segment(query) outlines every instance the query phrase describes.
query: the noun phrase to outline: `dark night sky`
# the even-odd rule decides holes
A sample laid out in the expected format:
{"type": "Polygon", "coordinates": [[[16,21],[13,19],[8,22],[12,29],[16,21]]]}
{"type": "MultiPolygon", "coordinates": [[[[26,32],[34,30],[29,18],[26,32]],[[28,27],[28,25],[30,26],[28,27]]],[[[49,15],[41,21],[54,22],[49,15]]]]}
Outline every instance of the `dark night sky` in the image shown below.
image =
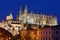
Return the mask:
{"type": "Polygon", "coordinates": [[[23,11],[26,4],[28,6],[28,10],[30,13],[31,9],[34,13],[42,13],[43,11],[43,14],[48,15],[50,15],[57,16],[59,25],[60,23],[60,1],[58,0],[0,0],[0,21],[3,20],[5,20],[6,16],[9,15],[9,14],[11,11],[14,17],[15,20],[15,18],[17,13],[19,13],[19,9],[21,5],[22,7],[22,9],[23,11]]]}

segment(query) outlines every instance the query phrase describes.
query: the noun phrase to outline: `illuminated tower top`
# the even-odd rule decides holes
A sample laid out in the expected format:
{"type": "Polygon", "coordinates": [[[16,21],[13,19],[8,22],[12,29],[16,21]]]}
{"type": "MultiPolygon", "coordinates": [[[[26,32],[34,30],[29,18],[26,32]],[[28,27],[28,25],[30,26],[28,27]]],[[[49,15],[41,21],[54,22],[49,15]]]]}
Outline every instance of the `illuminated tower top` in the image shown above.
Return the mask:
{"type": "Polygon", "coordinates": [[[19,20],[21,20],[22,14],[22,7],[20,6],[19,16],[19,20]]]}
{"type": "Polygon", "coordinates": [[[24,12],[27,13],[28,11],[27,5],[26,4],[24,12]]]}
{"type": "Polygon", "coordinates": [[[25,6],[24,15],[24,23],[27,23],[27,14],[28,12],[27,5],[25,6]]]}
{"type": "Polygon", "coordinates": [[[13,20],[13,16],[11,11],[10,14],[10,15],[6,17],[6,20],[13,20]]]}

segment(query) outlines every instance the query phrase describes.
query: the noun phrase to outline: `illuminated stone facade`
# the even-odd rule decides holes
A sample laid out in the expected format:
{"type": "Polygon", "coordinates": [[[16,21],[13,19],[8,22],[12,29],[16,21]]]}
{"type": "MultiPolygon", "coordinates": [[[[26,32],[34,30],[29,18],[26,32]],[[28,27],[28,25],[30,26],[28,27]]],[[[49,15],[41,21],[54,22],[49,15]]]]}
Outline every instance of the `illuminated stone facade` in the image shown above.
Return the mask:
{"type": "Polygon", "coordinates": [[[24,23],[28,22],[26,23],[30,24],[34,24],[43,25],[41,26],[47,25],[51,26],[58,25],[57,20],[57,18],[52,16],[45,15],[37,13],[32,13],[34,12],[29,13],[26,5],[25,8],[24,12],[22,12],[22,8],[20,8],[19,16],[19,20],[18,18],[19,22],[21,20],[23,20],[24,23]]]}
{"type": "Polygon", "coordinates": [[[50,26],[46,26],[43,28],[30,30],[26,29],[28,30],[21,30],[20,32],[21,38],[20,36],[21,40],[60,40],[60,33],[59,29],[60,31],[60,26],[56,26],[48,27],[50,26]]]}
{"type": "Polygon", "coordinates": [[[25,5],[25,9],[26,10],[22,11],[22,7],[21,9],[20,7],[19,16],[16,17],[16,20],[13,20],[13,16],[11,11],[10,14],[10,15],[6,17],[6,20],[4,20],[1,22],[0,23],[0,27],[1,27],[7,30],[14,36],[18,34],[19,34],[19,30],[26,29],[28,28],[26,27],[28,27],[31,25],[28,26],[28,24],[30,24],[33,25],[31,27],[34,29],[37,29],[39,26],[44,27],[45,25],[52,26],[58,25],[57,18],[52,16],[45,15],[36,13],[33,13],[32,10],[30,14],[28,11],[27,5],[26,7],[25,5]]]}
{"type": "Polygon", "coordinates": [[[6,17],[6,20],[13,20],[13,16],[11,12],[10,15],[6,17]]]}
{"type": "Polygon", "coordinates": [[[14,40],[14,38],[11,33],[6,30],[2,28],[0,28],[0,40],[14,40]]]}

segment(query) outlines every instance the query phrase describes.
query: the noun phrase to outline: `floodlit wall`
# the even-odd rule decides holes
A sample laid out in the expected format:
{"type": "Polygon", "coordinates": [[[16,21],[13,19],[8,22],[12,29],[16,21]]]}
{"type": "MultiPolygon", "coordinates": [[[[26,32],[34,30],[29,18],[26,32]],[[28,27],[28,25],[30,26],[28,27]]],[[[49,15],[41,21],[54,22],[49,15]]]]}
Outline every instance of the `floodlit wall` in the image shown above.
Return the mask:
{"type": "Polygon", "coordinates": [[[44,29],[32,30],[23,30],[20,32],[21,36],[21,39],[24,40],[52,40],[52,32],[50,28],[45,28],[47,29],[42,28],[44,29]],[[48,31],[48,29],[49,29],[49,30],[48,31]]]}

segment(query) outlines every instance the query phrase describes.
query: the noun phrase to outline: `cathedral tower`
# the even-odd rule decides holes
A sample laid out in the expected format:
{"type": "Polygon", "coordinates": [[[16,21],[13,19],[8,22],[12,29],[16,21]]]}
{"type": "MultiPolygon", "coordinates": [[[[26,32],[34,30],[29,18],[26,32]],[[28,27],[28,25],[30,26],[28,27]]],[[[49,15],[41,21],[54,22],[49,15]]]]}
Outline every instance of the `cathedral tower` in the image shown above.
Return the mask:
{"type": "Polygon", "coordinates": [[[16,18],[16,20],[19,20],[19,15],[17,13],[16,18]]]}
{"type": "Polygon", "coordinates": [[[27,5],[25,6],[24,15],[24,23],[28,22],[27,21],[27,14],[28,12],[27,5]]]}
{"type": "Polygon", "coordinates": [[[20,7],[19,16],[19,22],[21,20],[22,16],[22,7],[20,7]]]}

